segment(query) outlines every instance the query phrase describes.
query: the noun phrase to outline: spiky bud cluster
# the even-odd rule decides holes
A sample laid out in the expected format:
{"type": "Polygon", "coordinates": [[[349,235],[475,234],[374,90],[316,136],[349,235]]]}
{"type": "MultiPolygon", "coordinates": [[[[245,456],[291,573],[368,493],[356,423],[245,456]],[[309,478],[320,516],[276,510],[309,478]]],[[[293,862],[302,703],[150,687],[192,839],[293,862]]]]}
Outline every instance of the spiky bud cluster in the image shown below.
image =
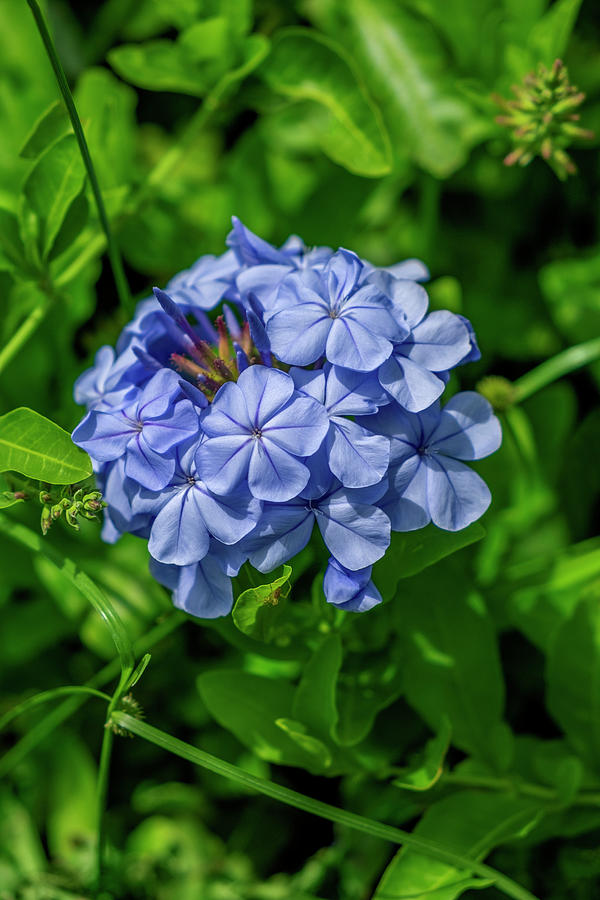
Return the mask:
{"type": "Polygon", "coordinates": [[[594,133],[577,125],[580,117],[576,111],[586,96],[569,82],[568,72],[561,60],[557,59],[550,69],[540,63],[536,72],[530,72],[523,79],[521,84],[511,86],[516,99],[508,100],[498,95],[493,95],[493,99],[503,109],[503,114],[496,117],[496,122],[511,129],[514,148],[504,159],[505,166],[517,165],[525,166],[536,156],[541,156],[551,167],[559,179],[563,180],[577,171],[575,164],[565,149],[576,139],[587,140],[594,138],[594,133]]]}
{"type": "Polygon", "coordinates": [[[75,530],[79,530],[78,516],[88,519],[95,519],[98,512],[106,506],[100,491],[94,490],[86,492],[85,488],[76,488],[70,485],[62,489],[61,494],[58,498],[47,490],[40,491],[39,500],[42,505],[41,522],[41,528],[43,535],[47,534],[53,523],[61,517],[75,530]]]}

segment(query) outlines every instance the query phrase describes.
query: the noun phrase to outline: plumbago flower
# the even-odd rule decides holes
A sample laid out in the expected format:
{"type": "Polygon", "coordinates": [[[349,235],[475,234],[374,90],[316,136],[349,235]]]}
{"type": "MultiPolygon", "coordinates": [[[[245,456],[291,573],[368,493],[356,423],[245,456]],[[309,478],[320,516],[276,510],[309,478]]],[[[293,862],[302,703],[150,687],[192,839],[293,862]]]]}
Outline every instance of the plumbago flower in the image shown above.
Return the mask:
{"type": "Polygon", "coordinates": [[[308,248],[294,235],[280,248],[273,247],[235,220],[222,257],[205,256],[139,305],[133,320],[124,328],[115,348],[100,347],[93,366],[75,382],[75,399],[89,410],[73,433],[73,440],[90,454],[106,503],[103,538],[112,543],[127,531],[148,541],[153,576],[173,592],[174,605],[203,618],[226,615],[234,604],[232,580],[246,562],[265,574],[300,553],[317,529],[330,555],[323,578],[326,600],[347,611],[366,611],[382,600],[372,578],[373,565],[386,554],[392,531],[410,531],[430,524],[452,532],[464,528],[483,514],[492,500],[486,484],[466,463],[494,452],[501,443],[500,427],[487,400],[473,392],[458,393],[443,407],[440,402],[452,369],[480,357],[469,320],[446,311],[428,312],[425,265],[412,259],[381,270],[346,249],[308,248]],[[209,315],[223,300],[221,314],[209,315]]]}

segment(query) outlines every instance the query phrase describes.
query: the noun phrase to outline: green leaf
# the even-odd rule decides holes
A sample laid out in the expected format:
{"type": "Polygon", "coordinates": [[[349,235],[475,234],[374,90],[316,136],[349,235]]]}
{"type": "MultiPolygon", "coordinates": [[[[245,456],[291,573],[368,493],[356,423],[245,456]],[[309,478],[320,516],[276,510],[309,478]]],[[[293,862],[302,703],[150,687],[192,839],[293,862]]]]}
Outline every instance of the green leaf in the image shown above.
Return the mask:
{"type": "Polygon", "coordinates": [[[351,39],[353,50],[369,77],[369,85],[382,108],[399,159],[410,156],[415,163],[438,178],[446,178],[465,163],[471,146],[489,133],[490,126],[487,121],[478,119],[473,110],[456,89],[456,77],[442,45],[430,23],[413,15],[404,5],[390,0],[349,0],[346,10],[351,22],[351,39]]]}
{"type": "Polygon", "coordinates": [[[16,269],[24,271],[28,268],[25,256],[25,248],[21,237],[18,220],[15,214],[10,210],[0,207],[0,270],[7,270],[16,269]]]}
{"type": "Polygon", "coordinates": [[[417,531],[401,533],[393,532],[390,546],[385,555],[373,568],[373,579],[386,600],[395,596],[400,579],[412,576],[433,565],[446,557],[483,538],[486,532],[480,522],[475,522],[467,528],[457,532],[448,532],[431,525],[417,531]]]}
{"type": "Polygon", "coordinates": [[[41,223],[40,248],[42,258],[46,258],[50,252],[55,239],[71,205],[81,191],[85,180],[85,169],[75,135],[67,135],[48,148],[39,158],[26,179],[23,190],[29,207],[36,215],[41,223]]]}
{"type": "Polygon", "coordinates": [[[27,159],[36,159],[52,145],[72,131],[71,124],[64,103],[58,99],[47,108],[34,125],[20,152],[20,156],[27,159]]]}
{"type": "Polygon", "coordinates": [[[232,59],[232,48],[228,39],[228,24],[225,18],[219,16],[196,23],[181,33],[177,41],[163,40],[150,41],[143,44],[122,45],[111,50],[107,57],[110,64],[119,75],[137,86],[156,91],[173,91],[196,96],[203,96],[220,75],[224,73],[232,59]]]}
{"type": "Polygon", "coordinates": [[[289,736],[281,726],[276,724],[277,720],[289,721],[294,718],[292,711],[294,689],[288,682],[268,678],[241,671],[218,670],[200,675],[197,682],[202,699],[211,714],[219,724],[230,731],[246,746],[262,759],[279,764],[305,767],[311,770],[320,770],[322,761],[310,751],[300,745],[296,739],[289,736]]]}
{"type": "Polygon", "coordinates": [[[288,565],[284,565],[282,575],[267,584],[250,588],[242,592],[237,599],[232,612],[233,622],[240,631],[258,641],[270,642],[276,636],[283,605],[281,601],[286,599],[289,595],[291,587],[289,580],[293,569],[288,565]]]}
{"type": "Polygon", "coordinates": [[[392,605],[401,637],[403,653],[404,692],[408,701],[436,733],[443,727],[444,716],[448,716],[455,745],[485,761],[494,768],[501,768],[497,750],[492,735],[501,727],[504,701],[504,687],[494,626],[481,596],[475,592],[459,565],[446,564],[443,568],[430,569],[406,585],[406,589],[392,605]]]}
{"type": "MultiPolygon", "coordinates": [[[[556,326],[569,343],[577,343],[586,340],[600,332],[600,292],[597,287],[600,282],[600,253],[596,250],[592,255],[573,259],[562,259],[549,263],[540,270],[538,277],[541,290],[550,312],[556,326]]],[[[598,384],[600,384],[600,363],[593,363],[590,368],[598,384]]]]}
{"type": "Polygon", "coordinates": [[[569,741],[583,759],[597,769],[600,756],[600,608],[596,599],[592,597],[580,601],[573,614],[560,628],[550,648],[547,667],[547,699],[549,711],[564,731],[569,741]]]}
{"type": "Polygon", "coordinates": [[[272,90],[296,101],[314,101],[323,114],[317,122],[318,134],[323,151],[336,162],[356,174],[371,177],[379,177],[391,171],[391,153],[389,139],[378,110],[367,94],[354,69],[354,65],[344,48],[324,36],[306,29],[290,28],[279,32],[274,39],[271,53],[259,72],[272,90]]]}
{"type": "Polygon", "coordinates": [[[332,757],[329,748],[320,740],[309,733],[304,723],[291,719],[283,718],[275,719],[275,724],[280,728],[297,744],[311,756],[319,760],[323,769],[328,768],[332,762],[332,757]]]}
{"type": "Polygon", "coordinates": [[[542,18],[534,25],[529,36],[528,45],[537,62],[542,62],[549,66],[558,58],[563,57],[578,15],[582,0],[556,0],[542,18]]]}
{"type": "Polygon", "coordinates": [[[103,194],[125,185],[129,186],[135,175],[136,132],[135,109],[137,98],[135,91],[114,76],[109,70],[101,68],[89,68],[84,71],[77,83],[76,100],[79,113],[85,128],[85,136],[103,194]]]}
{"type": "Polygon", "coordinates": [[[17,869],[23,880],[37,879],[46,866],[45,854],[40,837],[34,823],[25,806],[11,792],[5,784],[0,791],[0,860],[8,859],[17,869]]]}
{"type": "MultiPolygon", "coordinates": [[[[444,844],[458,853],[480,860],[495,847],[509,840],[513,840],[539,817],[539,806],[531,801],[505,795],[481,792],[461,791],[436,803],[428,809],[412,833],[444,844]]],[[[409,848],[402,848],[396,855],[386,870],[376,889],[373,900],[387,900],[404,897],[414,900],[428,900],[432,896],[437,900],[454,900],[469,888],[487,886],[479,879],[472,881],[473,870],[426,858],[409,848]]]]}
{"type": "Polygon", "coordinates": [[[339,680],[336,702],[339,717],[333,735],[336,742],[342,746],[348,747],[360,743],[369,733],[379,712],[393,703],[402,694],[401,677],[397,664],[383,659],[380,667],[370,666],[368,673],[358,673],[354,675],[343,673],[339,680]]]}
{"type": "Polygon", "coordinates": [[[0,471],[15,471],[28,477],[53,484],[69,484],[78,482],[92,475],[92,467],[90,459],[87,454],[74,444],[68,432],[38,413],[28,408],[21,407],[11,411],[0,417],[0,471]]]}
{"type": "Polygon", "coordinates": [[[415,762],[394,779],[394,785],[403,789],[417,791],[426,791],[432,788],[438,781],[442,774],[444,760],[450,745],[451,727],[448,719],[444,718],[439,733],[433,738],[427,741],[423,750],[415,762]]]}
{"type": "Polygon", "coordinates": [[[325,638],[304,666],[301,679],[294,696],[293,705],[293,716],[308,726],[313,733],[327,740],[333,736],[338,720],[336,700],[336,690],[338,677],[342,662],[342,644],[339,634],[333,633],[325,638]]]}
{"type": "Polygon", "coordinates": [[[88,748],[84,742],[71,732],[57,732],[47,776],[49,792],[47,822],[47,836],[49,849],[53,858],[59,859],[71,869],[86,871],[92,862],[95,844],[96,818],[96,766],[88,748]]]}

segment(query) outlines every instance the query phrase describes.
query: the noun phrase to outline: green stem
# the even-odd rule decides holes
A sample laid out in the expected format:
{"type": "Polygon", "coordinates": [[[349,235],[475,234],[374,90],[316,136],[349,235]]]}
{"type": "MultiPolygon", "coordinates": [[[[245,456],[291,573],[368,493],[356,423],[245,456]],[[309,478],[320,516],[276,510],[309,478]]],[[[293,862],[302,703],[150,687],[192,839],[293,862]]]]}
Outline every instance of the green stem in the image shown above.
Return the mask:
{"type": "MultiPolygon", "coordinates": [[[[86,700],[84,696],[70,698],[59,705],[34,726],[0,758],[0,779],[8,774],[33,750],[81,707],[86,700]]],[[[140,655],[153,647],[188,618],[182,613],[175,611],[165,620],[157,625],[133,644],[135,654],[140,655]]],[[[86,683],[86,688],[100,688],[118,676],[121,668],[120,659],[115,658],[86,683]]]]}
{"type": "Polygon", "coordinates": [[[33,15],[50,62],[71,121],[94,196],[102,229],[105,233],[108,253],[120,302],[129,310],[132,306],[131,297],[120,253],[111,230],[100,188],[78,113],[62,66],[43,15],[37,0],[27,0],[33,15]]]}
{"type": "Polygon", "coordinates": [[[596,338],[581,344],[576,345],[556,355],[538,366],[514,382],[515,394],[515,402],[521,402],[543,388],[564,376],[590,363],[600,360],[600,338],[596,338]]]}
{"type": "Polygon", "coordinates": [[[4,730],[8,724],[16,718],[39,705],[44,704],[60,696],[81,694],[98,697],[110,703],[112,697],[102,692],[86,686],[65,686],[41,692],[31,697],[8,710],[0,719],[0,731],[4,730]]]}
{"type": "Polygon", "coordinates": [[[0,372],[2,372],[9,362],[14,358],[30,337],[44,318],[50,306],[50,300],[46,298],[36,306],[19,327],[0,351],[0,372]]]}
{"type": "Polygon", "coordinates": [[[117,706],[126,686],[129,677],[128,673],[122,672],[118,685],[110,701],[103,733],[100,756],[96,794],[96,880],[97,890],[101,889],[102,884],[104,853],[106,841],[105,826],[110,770],[110,763],[114,738],[114,733],[110,725],[111,717],[117,706]]]}
{"type": "MultiPolygon", "coordinates": [[[[502,792],[515,793],[540,800],[544,802],[561,804],[561,798],[557,792],[549,787],[507,778],[498,778],[487,776],[473,776],[452,772],[444,775],[438,786],[453,785],[464,787],[480,788],[502,792]]],[[[575,795],[568,805],[577,806],[600,806],[600,793],[591,791],[587,792],[584,791],[575,795]]]]}
{"type": "Polygon", "coordinates": [[[433,859],[440,860],[458,868],[473,872],[483,878],[492,880],[495,886],[514,900],[537,900],[532,894],[508,877],[486,865],[458,854],[435,842],[330,805],[251,774],[240,768],[179,740],[123,712],[114,712],[112,718],[122,727],[144,739],[180,757],[278,801],[336,823],[391,842],[409,847],[416,852],[433,859]]]}

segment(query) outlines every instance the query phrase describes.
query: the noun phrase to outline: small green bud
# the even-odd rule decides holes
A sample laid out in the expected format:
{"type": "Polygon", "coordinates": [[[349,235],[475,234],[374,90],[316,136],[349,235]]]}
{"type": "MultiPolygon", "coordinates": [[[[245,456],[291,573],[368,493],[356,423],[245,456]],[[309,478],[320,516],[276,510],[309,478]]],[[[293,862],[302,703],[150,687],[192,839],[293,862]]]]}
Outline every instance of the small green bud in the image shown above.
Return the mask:
{"type": "Polygon", "coordinates": [[[516,395],[516,390],[513,384],[507,379],[503,377],[490,375],[485,377],[476,385],[476,389],[489,401],[496,412],[504,412],[514,404],[516,395]]]}

